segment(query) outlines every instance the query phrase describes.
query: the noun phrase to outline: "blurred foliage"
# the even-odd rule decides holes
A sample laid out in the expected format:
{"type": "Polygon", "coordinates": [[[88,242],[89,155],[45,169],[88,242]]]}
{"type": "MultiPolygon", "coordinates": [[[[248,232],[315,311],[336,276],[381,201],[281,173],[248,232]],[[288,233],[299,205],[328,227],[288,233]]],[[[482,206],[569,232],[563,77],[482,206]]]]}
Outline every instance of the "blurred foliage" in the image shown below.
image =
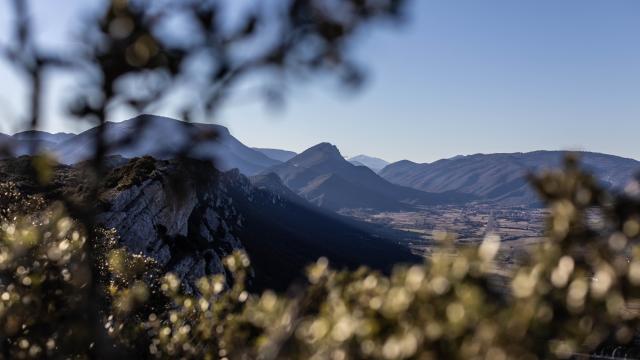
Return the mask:
{"type": "Polygon", "coordinates": [[[0,326],[1,351],[5,358],[49,357],[54,355],[73,355],[84,352],[92,339],[86,338],[84,329],[86,321],[81,312],[87,305],[86,285],[90,276],[83,250],[86,243],[86,237],[73,220],[66,216],[61,204],[46,206],[43,199],[37,196],[24,196],[16,190],[15,184],[5,183],[0,186],[0,201],[3,210],[0,219],[0,326]]]}
{"type": "MultiPolygon", "coordinates": [[[[244,253],[235,253],[223,262],[233,276],[230,284],[222,273],[198,280],[198,293],[185,293],[176,274],[161,274],[154,261],[119,248],[115,230],[96,231],[101,248],[99,284],[107,295],[101,309],[103,325],[123,357],[241,359],[533,359],[564,358],[592,352],[604,343],[628,344],[637,333],[640,298],[640,198],[630,192],[614,196],[602,190],[591,176],[579,168],[575,159],[568,158],[564,169],[531,178],[550,211],[546,238],[507,276],[494,270],[501,239],[491,234],[476,248],[456,248],[453,234],[440,233],[441,243],[424,265],[397,265],[389,276],[363,267],[355,271],[335,271],[324,258],[307,268],[307,284],[295,286],[285,295],[270,291],[251,295],[244,287],[250,261],[244,253]]],[[[65,215],[59,203],[47,206],[40,197],[20,195],[13,184],[3,184],[0,200],[3,205],[0,251],[0,332],[5,358],[31,358],[61,356],[84,356],[97,339],[87,338],[82,329],[87,323],[79,313],[89,298],[84,286],[88,280],[85,236],[79,225],[65,215]]]]}
{"type": "Polygon", "coordinates": [[[125,321],[133,322],[140,319],[124,316],[143,304],[146,309],[153,305],[148,303],[150,287],[146,283],[152,283],[157,274],[153,260],[130,253],[118,246],[117,236],[113,230],[98,229],[94,232],[97,256],[98,279],[93,279],[87,251],[87,234],[82,224],[69,217],[62,203],[48,204],[40,195],[28,195],[20,193],[14,183],[0,183],[0,310],[0,358],[38,358],[91,357],[91,352],[97,341],[101,341],[92,327],[91,315],[99,310],[105,319],[104,326],[108,333],[126,334],[132,327],[124,325],[125,321]],[[102,289],[101,293],[107,296],[99,303],[93,303],[89,285],[94,280],[102,289]]]}

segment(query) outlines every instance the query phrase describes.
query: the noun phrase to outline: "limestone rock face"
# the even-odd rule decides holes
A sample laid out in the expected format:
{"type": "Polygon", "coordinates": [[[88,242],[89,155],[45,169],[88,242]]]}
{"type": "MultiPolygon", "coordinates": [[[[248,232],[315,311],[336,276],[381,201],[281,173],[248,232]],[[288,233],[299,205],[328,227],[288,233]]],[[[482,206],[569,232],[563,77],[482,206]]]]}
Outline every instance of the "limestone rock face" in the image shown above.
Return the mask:
{"type": "Polygon", "coordinates": [[[203,276],[225,272],[222,259],[236,250],[243,250],[243,246],[234,234],[241,218],[232,204],[232,200],[226,193],[223,187],[219,186],[220,176],[210,165],[203,163],[194,163],[189,166],[199,166],[203,168],[185,170],[182,165],[166,162],[155,162],[153,170],[137,182],[135,181],[123,185],[121,180],[131,175],[129,172],[135,170],[122,171],[122,177],[117,186],[104,192],[101,199],[105,205],[105,209],[98,217],[98,222],[108,228],[116,229],[122,245],[133,253],[139,253],[155,259],[165,271],[177,274],[183,281],[187,290],[191,290],[196,280],[203,276]],[[199,171],[202,176],[196,178],[192,176],[194,170],[199,171]],[[181,173],[191,175],[180,179],[181,173]]]}

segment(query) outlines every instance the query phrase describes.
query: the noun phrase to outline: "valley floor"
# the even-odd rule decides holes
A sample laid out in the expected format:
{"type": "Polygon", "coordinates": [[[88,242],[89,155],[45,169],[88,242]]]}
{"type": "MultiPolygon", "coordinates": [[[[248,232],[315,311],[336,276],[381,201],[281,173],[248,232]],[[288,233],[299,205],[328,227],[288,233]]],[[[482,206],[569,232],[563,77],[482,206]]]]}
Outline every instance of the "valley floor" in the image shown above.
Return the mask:
{"type": "Polygon", "coordinates": [[[507,266],[513,263],[518,254],[540,241],[544,233],[545,219],[548,212],[544,209],[517,207],[497,207],[493,205],[478,204],[462,206],[443,206],[423,207],[416,211],[388,212],[381,212],[362,210],[348,210],[340,213],[366,222],[384,225],[391,228],[415,234],[415,237],[404,239],[404,243],[415,254],[428,257],[435,243],[434,234],[440,231],[444,231],[456,234],[456,244],[460,246],[479,244],[483,239],[486,233],[491,232],[498,234],[502,242],[500,257],[500,262],[507,266]]]}

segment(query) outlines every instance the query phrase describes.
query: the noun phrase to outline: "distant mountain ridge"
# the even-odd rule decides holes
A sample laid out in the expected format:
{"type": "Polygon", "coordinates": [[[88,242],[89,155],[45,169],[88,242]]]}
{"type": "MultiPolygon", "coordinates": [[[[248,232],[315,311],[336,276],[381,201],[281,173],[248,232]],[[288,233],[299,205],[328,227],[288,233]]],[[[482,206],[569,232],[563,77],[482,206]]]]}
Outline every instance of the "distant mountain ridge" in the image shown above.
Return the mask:
{"type": "Polygon", "coordinates": [[[39,141],[37,140],[45,141],[51,143],[57,144],[61,142],[69,139],[76,134],[59,132],[60,133],[50,133],[42,131],[34,130],[28,130],[26,131],[19,132],[11,136],[13,138],[17,140],[24,141],[39,141]]]}
{"type": "MultiPolygon", "coordinates": [[[[193,158],[213,161],[218,169],[225,171],[237,168],[244,174],[252,175],[281,162],[248,147],[232,136],[226,127],[214,124],[189,123],[161,116],[144,114],[122,122],[109,122],[105,124],[106,141],[111,148],[106,155],[118,155],[128,158],[150,155],[158,159],[170,159],[183,149],[188,149],[188,155],[193,158]],[[191,133],[199,136],[207,134],[216,135],[218,138],[203,139],[197,143],[191,140],[191,133]],[[127,143],[123,141],[132,134],[134,141],[127,143]]],[[[44,132],[24,132],[11,136],[10,145],[15,155],[31,155],[31,141],[37,141],[40,148],[53,153],[62,164],[74,164],[91,158],[97,129],[93,128],[78,134],[51,134],[44,132]]]]}
{"type": "Polygon", "coordinates": [[[348,208],[367,208],[381,210],[398,210],[409,209],[416,205],[426,205],[456,202],[461,200],[455,193],[439,194],[432,194],[405,187],[392,184],[378,176],[370,169],[366,167],[353,165],[342,157],[337,147],[328,143],[321,143],[306,150],[288,161],[265,170],[263,174],[271,172],[277,174],[285,185],[302,197],[319,206],[333,210],[338,210],[348,208]]]}
{"type": "MultiPolygon", "coordinates": [[[[380,176],[393,183],[429,192],[438,192],[456,191],[477,196],[479,200],[504,205],[515,205],[534,206],[539,205],[537,196],[531,188],[526,178],[526,174],[560,166],[567,151],[536,151],[526,153],[476,154],[439,160],[432,163],[420,164],[405,160],[388,165],[380,172],[380,176]]],[[[626,185],[640,169],[640,161],[611,155],[588,152],[577,152],[582,165],[596,176],[607,188],[620,189],[626,185]]]]}
{"type": "Polygon", "coordinates": [[[282,162],[286,162],[298,154],[292,151],[278,149],[268,148],[251,148],[261,153],[270,158],[282,162]]]}
{"type": "Polygon", "coordinates": [[[50,133],[42,131],[32,130],[19,132],[11,136],[3,134],[0,137],[0,141],[4,144],[8,146],[14,155],[18,156],[31,154],[35,151],[51,151],[62,142],[66,141],[75,136],[75,134],[67,133],[50,133]]]}
{"type": "Polygon", "coordinates": [[[390,164],[390,163],[385,160],[375,157],[364,155],[359,155],[357,156],[351,157],[347,160],[355,165],[360,166],[365,166],[377,173],[385,167],[390,164]]]}
{"type": "MultiPolygon", "coordinates": [[[[116,145],[130,134],[134,134],[134,142],[112,147],[106,154],[131,158],[149,155],[159,159],[171,159],[186,145],[189,149],[186,155],[196,159],[212,161],[219,170],[226,171],[236,168],[243,174],[249,176],[274,172],[293,193],[319,206],[334,210],[345,208],[367,208],[381,210],[400,210],[409,209],[416,205],[459,204],[469,201],[478,201],[510,206],[538,206],[538,198],[525,179],[527,173],[560,166],[565,151],[537,151],[525,153],[506,153],[462,155],[423,164],[402,160],[377,169],[387,161],[365,155],[359,155],[346,160],[334,145],[322,142],[300,154],[282,149],[250,148],[232,136],[227,128],[213,124],[188,123],[165,117],[144,114],[119,123],[108,122],[105,126],[107,144],[116,145]],[[218,138],[207,138],[193,143],[189,134],[201,136],[214,133],[218,138]]],[[[30,155],[36,150],[44,150],[54,154],[63,164],[73,164],[91,158],[97,129],[93,128],[79,134],[60,133],[52,134],[41,131],[27,131],[10,135],[0,134],[0,150],[5,157],[7,147],[14,156],[30,155]]],[[[582,164],[593,173],[607,188],[620,189],[640,170],[640,162],[616,156],[589,152],[579,152],[582,164]]],[[[264,185],[273,184],[265,178],[264,185]]]]}

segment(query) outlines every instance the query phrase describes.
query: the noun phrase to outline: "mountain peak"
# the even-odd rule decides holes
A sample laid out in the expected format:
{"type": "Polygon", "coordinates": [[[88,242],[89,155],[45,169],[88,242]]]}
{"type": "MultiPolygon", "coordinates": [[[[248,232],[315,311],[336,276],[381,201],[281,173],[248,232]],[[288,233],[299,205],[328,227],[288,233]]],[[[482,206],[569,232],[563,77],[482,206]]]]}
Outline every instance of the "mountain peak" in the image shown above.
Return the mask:
{"type": "Polygon", "coordinates": [[[322,152],[329,155],[336,155],[342,158],[342,156],[340,152],[336,146],[330,143],[326,142],[323,142],[311,147],[304,152],[322,152]]]}
{"type": "MultiPolygon", "coordinates": [[[[142,114],[121,122],[107,122],[105,129],[105,140],[109,147],[108,155],[119,155],[125,158],[141,157],[146,155],[165,160],[175,158],[179,153],[195,159],[214,161],[217,168],[222,171],[227,171],[237,167],[243,174],[252,175],[281,162],[269,158],[263,154],[248,147],[232,136],[227,128],[218,124],[200,123],[188,123],[177,119],[149,114],[142,114]],[[135,141],[127,141],[131,137],[135,141]]],[[[67,164],[74,164],[91,158],[97,128],[92,128],[65,141],[58,144],[51,149],[61,162],[67,164]]]]}
{"type": "Polygon", "coordinates": [[[199,131],[205,130],[214,131],[220,136],[230,136],[230,132],[229,129],[222,125],[210,123],[188,122],[174,118],[157,115],[143,113],[127,120],[120,122],[109,122],[111,125],[128,127],[131,126],[143,126],[154,131],[164,128],[172,132],[191,128],[196,129],[199,131]]]}
{"type": "Polygon", "coordinates": [[[300,154],[287,161],[295,166],[300,165],[306,166],[327,161],[336,162],[334,161],[343,162],[347,162],[345,160],[336,146],[327,142],[323,142],[311,147],[300,154]]]}
{"type": "Polygon", "coordinates": [[[401,160],[390,164],[387,166],[392,167],[399,168],[412,167],[420,165],[421,164],[408,160],[404,159],[406,160],[401,160]]]}

